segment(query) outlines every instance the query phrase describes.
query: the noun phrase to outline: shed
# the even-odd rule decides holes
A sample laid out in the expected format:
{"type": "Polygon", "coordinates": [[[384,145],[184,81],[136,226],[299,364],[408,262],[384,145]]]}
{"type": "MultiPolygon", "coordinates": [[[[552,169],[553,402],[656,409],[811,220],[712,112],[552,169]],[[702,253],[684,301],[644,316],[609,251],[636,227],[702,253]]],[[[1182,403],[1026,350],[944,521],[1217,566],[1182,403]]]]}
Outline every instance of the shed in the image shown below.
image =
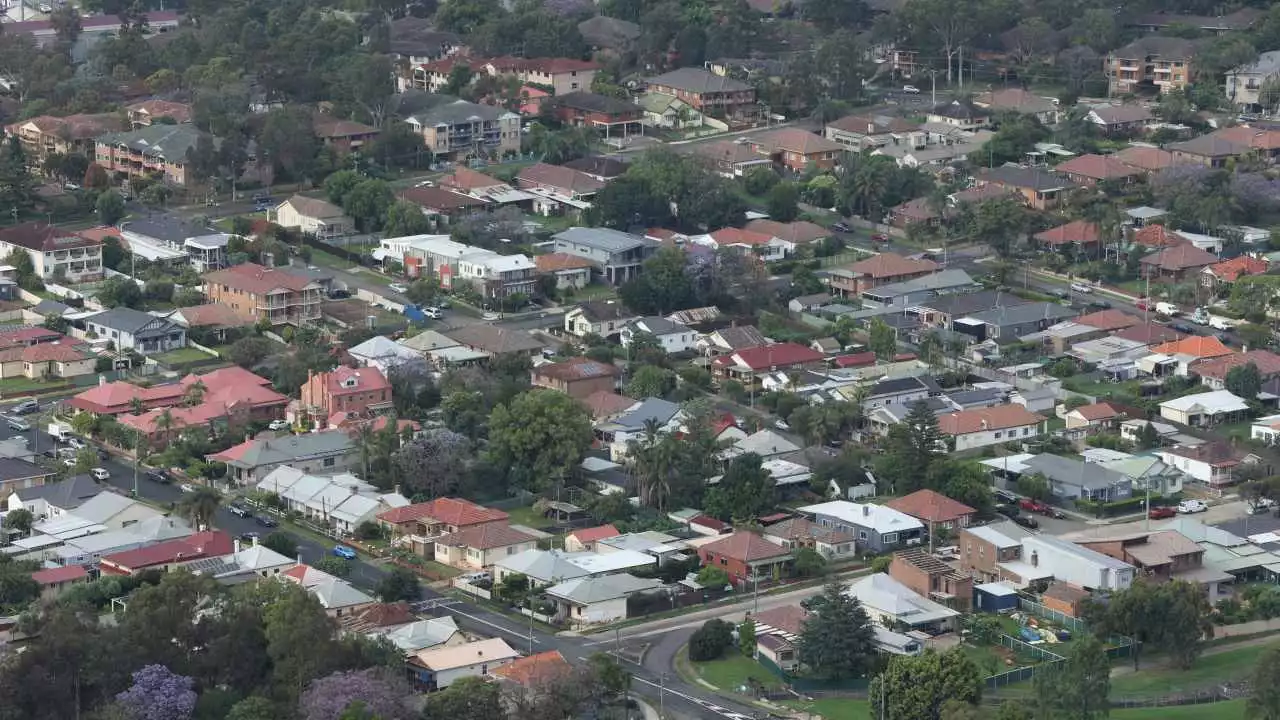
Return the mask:
{"type": "Polygon", "coordinates": [[[974,587],[974,607],[975,611],[992,613],[1017,610],[1019,606],[1019,602],[1016,588],[1010,583],[1001,581],[983,584],[974,587]]]}

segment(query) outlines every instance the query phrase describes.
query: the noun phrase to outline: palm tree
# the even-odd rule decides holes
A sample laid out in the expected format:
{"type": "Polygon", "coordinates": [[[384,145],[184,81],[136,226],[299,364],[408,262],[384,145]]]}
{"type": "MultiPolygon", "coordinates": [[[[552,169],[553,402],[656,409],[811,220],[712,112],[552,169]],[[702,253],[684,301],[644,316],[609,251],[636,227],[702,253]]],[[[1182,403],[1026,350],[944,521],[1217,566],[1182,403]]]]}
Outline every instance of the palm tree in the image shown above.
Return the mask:
{"type": "Polygon", "coordinates": [[[655,420],[651,419],[646,421],[642,440],[631,442],[630,451],[636,474],[638,495],[645,506],[664,511],[671,491],[671,479],[676,470],[678,459],[678,449],[670,435],[660,435],[660,426],[655,420]]]}
{"type": "Polygon", "coordinates": [[[130,399],[130,407],[132,415],[140,415],[143,411],[143,402],[141,398],[136,395],[130,399]]]}
{"type": "Polygon", "coordinates": [[[202,380],[197,379],[194,383],[187,387],[184,396],[184,403],[189,406],[199,405],[202,401],[208,388],[202,380]]]}
{"type": "Polygon", "coordinates": [[[180,500],[175,509],[178,514],[189,521],[197,530],[211,527],[212,520],[221,504],[222,496],[218,491],[210,487],[198,486],[192,492],[188,493],[180,500]]]}

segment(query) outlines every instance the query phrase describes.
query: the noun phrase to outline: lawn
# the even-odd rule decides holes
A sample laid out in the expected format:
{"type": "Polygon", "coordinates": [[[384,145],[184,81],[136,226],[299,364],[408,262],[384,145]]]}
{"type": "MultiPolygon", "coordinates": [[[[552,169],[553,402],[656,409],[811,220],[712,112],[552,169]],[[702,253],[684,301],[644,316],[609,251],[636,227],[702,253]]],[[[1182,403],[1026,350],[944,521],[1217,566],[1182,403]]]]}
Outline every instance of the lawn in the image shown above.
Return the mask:
{"type": "Polygon", "coordinates": [[[1240,699],[1220,703],[1165,707],[1117,709],[1111,711],[1110,716],[1113,720],[1244,720],[1246,700],[1240,699]]]}
{"type": "Polygon", "coordinates": [[[1266,645],[1255,645],[1201,657],[1190,670],[1182,671],[1169,668],[1161,668],[1129,673],[1113,677],[1111,683],[1111,696],[1116,697],[1136,697],[1159,696],[1200,689],[1226,682],[1238,681],[1249,676],[1261,655],[1279,644],[1274,643],[1266,645]]]}
{"type": "Polygon", "coordinates": [[[766,685],[780,685],[779,678],[753,659],[749,658],[730,648],[721,659],[708,662],[688,662],[697,677],[723,691],[738,692],[743,688],[749,688],[749,679],[753,679],[766,685]]]}
{"type": "Polygon", "coordinates": [[[39,390],[46,390],[67,386],[71,383],[64,380],[50,381],[43,381],[30,379],[23,377],[0,379],[0,398],[17,393],[39,390]]]}
{"type": "Polygon", "coordinates": [[[214,356],[192,347],[184,347],[154,356],[157,361],[166,365],[182,365],[205,362],[216,358],[214,356]]]}
{"type": "Polygon", "coordinates": [[[522,525],[536,529],[548,524],[548,520],[538,512],[531,506],[523,506],[516,508],[507,510],[509,517],[509,524],[518,525],[522,525]]]}
{"type": "Polygon", "coordinates": [[[1141,382],[1136,380],[1126,381],[1117,383],[1098,379],[1090,379],[1085,376],[1073,376],[1063,379],[1063,386],[1067,389],[1082,394],[1097,397],[1118,396],[1138,397],[1140,390],[1141,382]]]}
{"type": "Polygon", "coordinates": [[[848,698],[826,698],[802,703],[787,703],[802,713],[812,713],[828,720],[866,720],[872,716],[869,700],[848,698]]]}

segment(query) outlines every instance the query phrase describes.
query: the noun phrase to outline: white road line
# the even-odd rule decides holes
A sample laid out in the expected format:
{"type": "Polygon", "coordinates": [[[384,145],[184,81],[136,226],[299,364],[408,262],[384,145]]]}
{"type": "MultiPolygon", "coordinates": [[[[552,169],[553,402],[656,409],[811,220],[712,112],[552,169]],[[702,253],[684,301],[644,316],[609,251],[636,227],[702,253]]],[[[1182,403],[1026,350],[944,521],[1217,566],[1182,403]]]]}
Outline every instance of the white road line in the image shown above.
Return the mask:
{"type": "Polygon", "coordinates": [[[702,699],[694,697],[672,689],[668,687],[664,689],[661,685],[641,677],[633,677],[634,681],[643,683],[654,688],[659,688],[661,692],[681,698],[718,714],[731,720],[750,720],[749,716],[745,716],[740,713],[733,712],[702,699]]]}
{"type": "MultiPolygon", "coordinates": [[[[446,611],[453,613],[493,628],[526,642],[530,641],[530,636],[528,632],[519,632],[502,626],[492,622],[469,614],[461,611],[453,607],[444,607],[446,611]]],[[[533,644],[542,644],[536,637],[532,639],[533,644]]]]}

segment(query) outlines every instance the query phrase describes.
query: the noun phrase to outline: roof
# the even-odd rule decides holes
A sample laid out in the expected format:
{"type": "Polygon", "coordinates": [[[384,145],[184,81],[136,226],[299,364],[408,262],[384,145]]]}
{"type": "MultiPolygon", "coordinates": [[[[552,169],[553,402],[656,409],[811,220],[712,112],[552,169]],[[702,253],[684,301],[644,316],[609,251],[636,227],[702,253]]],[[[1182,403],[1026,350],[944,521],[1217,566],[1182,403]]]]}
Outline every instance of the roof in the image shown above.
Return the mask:
{"type": "Polygon", "coordinates": [[[989,310],[996,307],[1006,307],[1024,304],[1028,301],[1012,293],[992,290],[982,290],[972,293],[959,293],[940,296],[921,301],[917,306],[940,313],[958,317],[989,310]]]}
{"type": "Polygon", "coordinates": [[[815,363],[823,361],[824,357],[822,353],[803,345],[788,342],[735,350],[732,355],[719,357],[713,362],[727,365],[731,363],[747,367],[754,371],[768,370],[775,367],[803,363],[815,363]]]}
{"type": "Polygon", "coordinates": [[[808,613],[799,603],[795,603],[766,609],[753,614],[753,618],[758,630],[763,625],[791,635],[800,635],[803,631],[804,623],[808,613]]]}
{"type": "Polygon", "coordinates": [[[557,550],[546,551],[537,549],[530,549],[513,556],[498,559],[494,564],[511,572],[517,572],[540,582],[559,582],[589,575],[590,571],[568,560],[569,553],[557,550]]]}
{"type": "Polygon", "coordinates": [[[1075,318],[1074,322],[1078,324],[1087,325],[1103,330],[1117,330],[1140,324],[1142,320],[1117,309],[1107,309],[1075,318]]]}
{"type": "Polygon", "coordinates": [[[298,565],[282,573],[283,576],[301,585],[314,595],[325,609],[335,609],[374,603],[374,599],[343,580],[334,576],[306,565],[298,565]]]}
{"type": "Polygon", "coordinates": [[[630,101],[586,91],[575,91],[553,97],[556,105],[575,109],[612,115],[632,113],[639,113],[642,109],[637,105],[630,101]]]}
{"type": "Polygon", "coordinates": [[[799,451],[800,447],[775,431],[768,428],[763,428],[745,437],[740,439],[724,452],[726,456],[735,456],[748,453],[755,453],[763,458],[786,453],[799,451]]]}
{"type": "Polygon", "coordinates": [[[1072,604],[1082,601],[1091,597],[1092,594],[1087,590],[1081,587],[1064,582],[1052,582],[1045,590],[1042,595],[1046,598],[1049,598],[1072,604]]]}
{"type": "Polygon", "coordinates": [[[572,603],[585,605],[623,598],[638,592],[662,588],[662,580],[654,578],[639,578],[626,573],[595,577],[582,577],[564,581],[546,589],[545,593],[572,603]]]}
{"type": "Polygon", "coordinates": [[[1054,170],[1061,173],[1079,176],[1095,180],[1107,180],[1131,177],[1138,174],[1138,170],[1111,156],[1092,154],[1085,154],[1070,159],[1055,166],[1054,170]]]}
{"type": "Polygon", "coordinates": [[[510,353],[527,353],[541,349],[544,345],[527,332],[519,329],[501,327],[485,324],[474,324],[446,331],[447,336],[461,345],[486,352],[492,355],[500,355],[510,353]]]}
{"type": "Polygon", "coordinates": [[[1196,363],[1192,369],[1195,374],[1201,377],[1224,380],[1231,369],[1252,364],[1256,367],[1263,378],[1280,374],[1280,355],[1266,350],[1251,350],[1244,352],[1212,358],[1196,363]]]}
{"type": "Polygon", "coordinates": [[[253,263],[243,263],[228,268],[208,273],[204,277],[205,283],[215,283],[254,294],[263,295],[278,290],[300,291],[310,286],[318,286],[313,279],[308,276],[293,273],[283,268],[269,268],[253,263]]]}
{"type": "Polygon", "coordinates": [[[156,98],[151,98],[126,106],[127,110],[144,114],[152,118],[169,117],[178,123],[184,123],[192,121],[193,108],[190,104],[182,103],[156,98]]]}
{"type": "Polygon", "coordinates": [[[1112,337],[1139,342],[1148,345],[1173,342],[1183,339],[1186,335],[1166,326],[1151,322],[1146,322],[1133,325],[1115,332],[1112,337]]]}
{"type": "Polygon", "coordinates": [[[769,219],[757,219],[749,222],[744,226],[744,230],[770,235],[795,244],[805,244],[832,236],[831,231],[817,224],[807,221],[796,221],[784,223],[769,219]]]}
{"type": "Polygon", "coordinates": [[[958,612],[921,596],[887,574],[877,573],[863,578],[852,584],[845,594],[858,598],[866,607],[881,612],[909,625],[919,625],[946,619],[957,616],[958,612]]]}
{"type": "Polygon", "coordinates": [[[578,24],[578,28],[583,37],[590,45],[608,48],[622,48],[641,36],[641,28],[637,24],[624,20],[600,15],[583,21],[578,24]]]}
{"type": "Polygon", "coordinates": [[[44,222],[29,222],[0,228],[0,241],[32,250],[48,252],[86,247],[100,246],[103,241],[88,239],[44,222]]]}
{"type": "Polygon", "coordinates": [[[548,650],[517,659],[492,671],[491,675],[527,687],[537,686],[567,675],[573,671],[572,667],[558,650],[548,650]]]}
{"type": "Polygon", "coordinates": [[[1176,232],[1169,230],[1160,224],[1149,224],[1134,232],[1133,241],[1137,244],[1157,248],[1171,247],[1189,244],[1189,240],[1176,232]]]}
{"type": "Polygon", "coordinates": [[[911,259],[892,253],[885,252],[864,260],[853,263],[846,267],[849,271],[876,279],[894,278],[937,271],[940,267],[937,263],[926,259],[911,259]]]}
{"type": "Polygon", "coordinates": [[[649,333],[659,337],[674,334],[685,334],[690,332],[688,327],[659,316],[650,316],[637,319],[629,326],[632,330],[649,333]]]}
{"type": "Polygon", "coordinates": [[[439,498],[434,500],[392,509],[377,515],[378,519],[386,523],[397,524],[425,519],[430,519],[444,524],[460,527],[507,520],[509,516],[506,512],[478,505],[467,500],[456,498],[439,498]]]}
{"type": "Polygon", "coordinates": [[[575,538],[578,542],[586,544],[607,538],[619,536],[619,531],[611,524],[583,529],[572,532],[567,536],[575,538]]]}
{"type": "Polygon", "coordinates": [[[313,116],[312,123],[313,132],[320,138],[346,138],[380,133],[380,129],[361,123],[319,113],[313,116]]]}
{"type": "Polygon", "coordinates": [[[1215,158],[1243,155],[1251,150],[1250,146],[1213,134],[1206,134],[1184,141],[1168,144],[1168,148],[1173,151],[1198,156],[1215,158]]]}
{"type": "Polygon", "coordinates": [[[717,75],[701,68],[686,67],[674,70],[664,74],[646,79],[648,86],[669,87],[696,94],[711,93],[731,93],[748,91],[752,89],[750,85],[732,78],[717,75]]]}
{"type": "Polygon", "coordinates": [[[1052,100],[1035,94],[1020,88],[1009,88],[980,94],[974,97],[975,103],[999,110],[1011,110],[1023,113],[1034,114],[1052,112],[1058,109],[1058,104],[1052,100]]]}
{"type": "Polygon", "coordinates": [[[1009,187],[1033,189],[1037,191],[1044,192],[1068,189],[1074,187],[1073,183],[1058,176],[1053,173],[1038,169],[1030,169],[1017,166],[1003,166],[979,171],[978,175],[979,181],[998,184],[1009,187]]]}
{"type": "Polygon", "coordinates": [[[1118,417],[1128,414],[1124,411],[1120,410],[1108,403],[1103,402],[1076,407],[1071,413],[1078,414],[1084,419],[1088,421],[1093,421],[1104,420],[1118,417]]]}
{"type": "Polygon", "coordinates": [[[714,542],[701,546],[699,550],[707,554],[713,554],[741,562],[750,563],[763,560],[789,556],[792,552],[784,547],[766,540],[759,533],[739,530],[714,542]]]}
{"type": "Polygon", "coordinates": [[[300,458],[309,458],[354,451],[355,443],[346,431],[328,431],[275,438],[249,440],[210,456],[209,459],[227,463],[245,469],[290,462],[300,458]]]}
{"type": "Polygon", "coordinates": [[[622,253],[636,248],[654,245],[655,243],[641,236],[608,228],[571,227],[553,236],[556,240],[575,245],[581,245],[611,253],[622,253]]]}
{"type": "Polygon", "coordinates": [[[487,204],[484,200],[444,188],[431,186],[423,186],[406,189],[400,192],[399,198],[428,210],[448,212],[483,207],[487,204]]]}
{"type": "Polygon", "coordinates": [[[1190,336],[1178,341],[1165,343],[1152,348],[1153,353],[1173,356],[1178,355],[1187,355],[1199,358],[1207,358],[1218,357],[1231,354],[1235,352],[1221,342],[1216,336],[1190,336]]]}
{"type": "Polygon", "coordinates": [[[535,541],[537,537],[500,523],[494,522],[482,525],[474,525],[460,529],[458,532],[449,534],[435,540],[435,542],[449,546],[485,550],[500,548],[535,541]]]}
{"type": "Polygon", "coordinates": [[[731,227],[725,227],[712,232],[707,235],[719,246],[749,246],[753,247],[766,245],[775,239],[772,235],[731,227]]]}
{"type": "Polygon", "coordinates": [[[828,516],[851,525],[870,528],[880,533],[897,532],[922,529],[923,525],[919,520],[895,509],[883,505],[861,504],[843,500],[837,500],[798,508],[799,512],[816,516],[828,516]]]}
{"type": "Polygon", "coordinates": [[[680,410],[680,406],[675,403],[659,398],[648,398],[640,402],[636,403],[623,414],[612,420],[609,424],[623,428],[642,429],[651,419],[660,425],[667,424],[680,410]]]}
{"type": "Polygon", "coordinates": [[[1233,282],[1241,276],[1261,274],[1265,273],[1269,267],[1266,260],[1245,255],[1241,255],[1235,258],[1212,265],[1206,268],[1206,272],[1211,273],[1220,280],[1233,282]]]}
{"type": "Polygon", "coordinates": [[[749,136],[748,143],[771,152],[783,151],[807,156],[812,154],[841,152],[845,150],[845,146],[803,129],[787,127],[749,136]]]}
{"type": "Polygon", "coordinates": [[[877,297],[897,297],[915,293],[968,286],[976,284],[965,270],[955,269],[947,269],[932,274],[901,282],[882,285],[868,290],[867,294],[877,297]]]}
{"type": "Polygon", "coordinates": [[[1102,467],[1095,463],[1089,463],[1070,458],[1049,454],[1040,454],[1025,460],[1026,471],[1036,472],[1057,483],[1095,490],[1105,489],[1131,483],[1131,479],[1119,472],[1102,467]]]}
{"type": "Polygon", "coordinates": [[[788,540],[814,540],[828,544],[836,544],[854,542],[855,538],[851,534],[819,525],[803,517],[792,517],[780,521],[766,527],[763,531],[766,536],[782,538],[788,540]]]}
{"type": "Polygon", "coordinates": [[[601,390],[592,393],[582,401],[588,408],[593,418],[599,421],[622,413],[638,404],[637,400],[617,393],[601,390]]]}
{"type": "Polygon", "coordinates": [[[29,124],[35,125],[44,134],[74,140],[84,140],[93,138],[103,133],[122,129],[124,125],[120,115],[112,113],[80,114],[65,116],[44,115],[13,123],[7,127],[11,134],[17,134],[16,129],[29,124]]]}
{"type": "Polygon", "coordinates": [[[1250,410],[1246,401],[1225,389],[1189,395],[1165,401],[1159,404],[1161,408],[1168,408],[1182,412],[1202,411],[1212,414],[1230,412],[1240,412],[1250,410]]]}
{"type": "Polygon", "coordinates": [[[468,666],[518,658],[520,654],[500,638],[491,638],[462,645],[424,650],[419,652],[416,657],[416,663],[436,672],[453,669],[464,668],[468,666]]]}
{"type": "Polygon", "coordinates": [[[1013,326],[1040,320],[1058,320],[1075,316],[1076,310],[1054,302],[1040,301],[1042,302],[1029,302],[1012,306],[1003,306],[980,312],[966,315],[956,319],[991,325],[996,327],[1013,326]]]}
{"type": "Polygon", "coordinates": [[[600,322],[621,320],[634,318],[635,314],[630,311],[620,302],[590,301],[582,303],[573,309],[578,311],[582,317],[594,323],[600,322]]]}
{"type": "Polygon", "coordinates": [[[892,500],[884,504],[888,507],[927,522],[945,522],[957,520],[965,516],[976,513],[975,509],[929,489],[924,489],[892,500]]]}
{"type": "Polygon", "coordinates": [[[15,489],[14,494],[24,503],[41,500],[54,507],[64,510],[71,510],[78,507],[87,500],[103,492],[103,487],[86,475],[76,475],[60,481],[26,488],[15,489]]]}
{"type": "Polygon", "coordinates": [[[1113,158],[1132,167],[1145,171],[1153,172],[1165,169],[1176,164],[1173,153],[1162,148],[1143,146],[1132,146],[1113,154],[1113,158]]]}
{"type": "Polygon", "coordinates": [[[470,123],[478,119],[492,122],[512,113],[500,107],[474,103],[444,95],[429,94],[428,106],[416,112],[411,113],[406,121],[415,121],[418,125],[426,127],[445,125],[445,126],[470,123]]]}
{"type": "Polygon", "coordinates": [[[935,218],[940,216],[940,212],[933,208],[928,198],[916,198],[900,204],[890,209],[890,213],[907,219],[924,220],[935,218]]]}
{"type": "Polygon", "coordinates": [[[557,252],[533,257],[538,273],[549,273],[569,270],[590,269],[595,265],[585,258],[567,253],[557,252]]]}
{"type": "Polygon", "coordinates": [[[576,357],[562,362],[539,366],[533,370],[534,377],[544,377],[568,382],[579,380],[607,377],[616,377],[622,374],[620,369],[611,363],[604,363],[585,357],[576,357]]]}
{"type": "Polygon", "coordinates": [[[767,343],[767,339],[755,325],[736,325],[714,331],[711,335],[719,339],[717,346],[726,347],[731,350],[737,350],[761,346],[767,343]]]}
{"type": "Polygon", "coordinates": [[[583,172],[571,168],[543,163],[538,163],[520,170],[516,179],[522,185],[529,184],[570,191],[569,194],[590,194],[598,191],[605,186],[604,182],[583,172]]]}
{"type": "Polygon", "coordinates": [[[1213,265],[1219,261],[1216,255],[1189,244],[1177,245],[1140,258],[1140,264],[1156,267],[1162,270],[1179,271],[1213,265]]]}
{"type": "Polygon", "coordinates": [[[101,559],[101,563],[109,568],[131,571],[178,562],[184,562],[201,558],[222,556],[233,552],[234,544],[230,535],[221,531],[204,531],[182,538],[168,541],[145,547],[105,556],[101,559]]]}
{"type": "Polygon", "coordinates": [[[991,544],[998,549],[1005,549],[1021,546],[1021,539],[1031,534],[1029,531],[1007,520],[986,525],[964,528],[960,532],[969,534],[991,544]]]}
{"type": "Polygon", "coordinates": [[[441,179],[440,185],[444,187],[450,187],[466,191],[470,191],[496,187],[509,187],[506,183],[490,176],[465,167],[460,166],[455,169],[453,173],[441,179]]]}
{"type": "Polygon", "coordinates": [[[1135,104],[1116,104],[1114,105],[1106,105],[1094,106],[1091,110],[1094,115],[1105,124],[1112,125],[1139,123],[1151,120],[1153,116],[1149,109],[1144,106],[1135,104]]]}
{"type": "Polygon", "coordinates": [[[156,124],[131,131],[116,133],[107,133],[96,138],[95,143],[114,146],[123,146],[147,156],[158,157],[172,163],[186,164],[189,152],[196,147],[200,138],[206,134],[190,124],[180,124],[174,125],[156,124]]]}
{"type": "Polygon", "coordinates": [[[948,435],[961,435],[990,430],[1000,430],[1038,424],[1046,419],[1042,416],[1031,412],[1021,405],[1011,404],[994,407],[971,409],[939,416],[938,421],[940,431],[948,435]]]}
{"type": "Polygon", "coordinates": [[[81,579],[88,580],[88,573],[83,566],[73,564],[60,567],[39,570],[32,573],[31,578],[42,586],[46,586],[81,579]]]}
{"type": "Polygon", "coordinates": [[[900,117],[887,115],[849,115],[827,123],[827,127],[851,133],[866,135],[877,135],[893,133],[904,134],[919,130],[920,124],[900,117]]]}
{"type": "Polygon", "coordinates": [[[928,114],[946,118],[961,120],[975,120],[989,117],[989,112],[967,101],[953,100],[954,101],[941,103],[928,110],[928,114]]]}
{"type": "Polygon", "coordinates": [[[216,302],[200,305],[180,308],[177,314],[187,327],[241,327],[253,325],[253,321],[245,318],[236,313],[231,307],[223,303],[216,302]]]}
{"type": "Polygon", "coordinates": [[[1199,45],[1196,41],[1179,38],[1151,35],[1139,39],[1121,48],[1114,50],[1111,54],[1114,58],[1127,59],[1137,59],[1158,58],[1162,60],[1187,60],[1194,55],[1199,45]]]}

